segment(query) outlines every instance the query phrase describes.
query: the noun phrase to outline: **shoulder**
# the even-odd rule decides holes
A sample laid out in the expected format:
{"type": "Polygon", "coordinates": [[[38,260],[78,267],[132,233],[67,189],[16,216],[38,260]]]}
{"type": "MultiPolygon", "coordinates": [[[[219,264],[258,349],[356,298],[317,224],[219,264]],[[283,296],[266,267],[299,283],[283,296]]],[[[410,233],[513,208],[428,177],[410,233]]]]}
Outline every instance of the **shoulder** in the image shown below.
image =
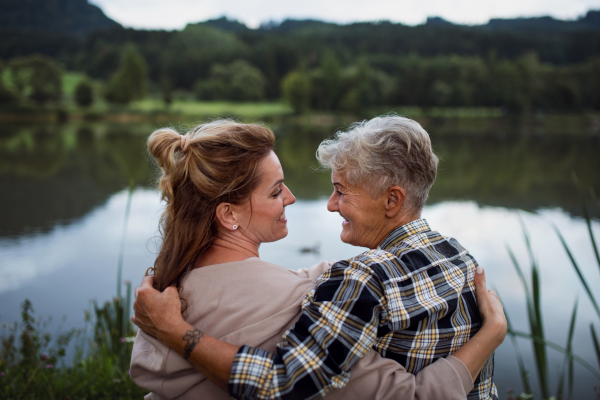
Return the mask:
{"type": "Polygon", "coordinates": [[[381,270],[388,268],[387,264],[393,262],[394,255],[383,250],[378,249],[368,250],[358,255],[348,259],[339,261],[332,265],[329,270],[322,274],[316,284],[320,286],[326,285],[341,286],[339,285],[350,286],[359,285],[380,286],[382,276],[387,275],[381,270]]]}

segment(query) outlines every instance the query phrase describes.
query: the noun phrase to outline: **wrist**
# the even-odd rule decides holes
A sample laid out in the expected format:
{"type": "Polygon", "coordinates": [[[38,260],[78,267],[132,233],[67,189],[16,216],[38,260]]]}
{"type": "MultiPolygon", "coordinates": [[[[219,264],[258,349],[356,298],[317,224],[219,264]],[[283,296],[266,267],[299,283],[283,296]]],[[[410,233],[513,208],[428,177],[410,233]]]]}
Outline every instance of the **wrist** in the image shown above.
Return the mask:
{"type": "Polygon", "coordinates": [[[183,356],[185,351],[185,347],[186,343],[182,339],[188,331],[192,331],[195,329],[192,325],[188,323],[183,320],[181,320],[169,326],[168,330],[167,328],[162,329],[158,332],[157,339],[170,348],[178,353],[183,356]]]}
{"type": "Polygon", "coordinates": [[[484,335],[486,339],[498,346],[503,342],[506,334],[506,324],[505,319],[497,318],[489,318],[484,321],[481,327],[480,332],[484,335]]]}

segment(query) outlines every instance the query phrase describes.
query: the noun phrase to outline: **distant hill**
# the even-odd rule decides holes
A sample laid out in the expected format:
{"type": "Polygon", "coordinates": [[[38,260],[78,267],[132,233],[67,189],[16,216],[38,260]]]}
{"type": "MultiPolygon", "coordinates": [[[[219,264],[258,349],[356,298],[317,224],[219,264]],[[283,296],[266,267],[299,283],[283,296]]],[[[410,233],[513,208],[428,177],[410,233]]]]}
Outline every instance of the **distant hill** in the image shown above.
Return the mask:
{"type": "Polygon", "coordinates": [[[236,20],[231,20],[226,17],[221,17],[221,18],[209,20],[197,24],[203,24],[208,25],[212,27],[226,31],[233,32],[244,32],[250,29],[244,24],[236,20]]]}
{"type": "Polygon", "coordinates": [[[286,19],[279,23],[273,22],[273,21],[266,23],[261,24],[260,28],[261,30],[278,32],[285,33],[302,29],[309,28],[321,27],[326,26],[336,26],[339,24],[325,22],[318,20],[309,19],[301,20],[290,19],[286,19]]]}
{"type": "Polygon", "coordinates": [[[600,30],[600,11],[589,11],[585,16],[575,20],[570,21],[566,20],[559,20],[549,16],[530,18],[502,19],[492,19],[486,24],[478,27],[491,30],[517,30],[521,31],[525,30],[548,31],[564,31],[587,30],[600,30]]]}
{"type": "Polygon", "coordinates": [[[0,0],[0,29],[14,31],[33,32],[42,32],[85,35],[95,30],[122,26],[106,16],[101,9],[85,0],[0,0]]]}
{"type": "Polygon", "coordinates": [[[425,26],[461,26],[471,28],[477,28],[492,31],[544,31],[563,32],[587,30],[600,30],[600,11],[595,11],[591,10],[586,15],[576,20],[561,20],[547,16],[527,18],[497,19],[499,18],[490,19],[488,23],[481,25],[468,26],[455,24],[440,17],[428,17],[425,26]]]}
{"type": "MultiPolygon", "coordinates": [[[[455,24],[440,17],[428,17],[424,25],[426,26],[445,27],[461,27],[477,29],[508,31],[522,31],[526,30],[545,31],[553,31],[557,32],[585,30],[600,30],[600,10],[597,11],[591,10],[586,15],[576,20],[560,20],[548,16],[528,18],[498,19],[491,19],[487,24],[479,25],[465,25],[455,24]]],[[[317,20],[301,20],[287,19],[279,23],[275,22],[266,23],[261,25],[260,29],[269,31],[288,32],[321,26],[335,26],[339,24],[324,22],[317,20]]],[[[236,21],[237,24],[242,24],[236,21]]]]}

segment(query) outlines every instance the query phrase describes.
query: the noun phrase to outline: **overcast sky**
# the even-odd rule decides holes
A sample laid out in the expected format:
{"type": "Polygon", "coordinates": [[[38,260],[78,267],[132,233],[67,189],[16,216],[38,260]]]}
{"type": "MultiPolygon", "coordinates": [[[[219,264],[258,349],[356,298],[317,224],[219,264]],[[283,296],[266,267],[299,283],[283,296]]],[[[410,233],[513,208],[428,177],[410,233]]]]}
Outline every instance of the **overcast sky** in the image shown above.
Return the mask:
{"type": "Polygon", "coordinates": [[[250,27],[257,27],[262,23],[270,20],[279,21],[287,18],[300,19],[308,18],[341,23],[360,21],[388,20],[411,25],[423,23],[428,16],[439,16],[452,22],[464,24],[478,24],[485,23],[491,18],[508,18],[549,15],[561,19],[575,19],[591,9],[600,9],[600,0],[452,0],[296,0],[292,1],[276,0],[93,0],[89,2],[101,7],[106,15],[127,27],[155,29],[181,29],[188,23],[226,16],[244,22],[250,27]]]}

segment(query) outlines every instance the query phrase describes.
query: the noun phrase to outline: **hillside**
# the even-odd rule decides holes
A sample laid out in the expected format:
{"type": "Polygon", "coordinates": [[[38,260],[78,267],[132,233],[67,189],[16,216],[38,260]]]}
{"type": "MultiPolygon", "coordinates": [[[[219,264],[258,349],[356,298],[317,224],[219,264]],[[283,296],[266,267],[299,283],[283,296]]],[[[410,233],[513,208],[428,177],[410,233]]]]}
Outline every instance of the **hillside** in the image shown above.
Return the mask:
{"type": "Polygon", "coordinates": [[[95,30],[121,26],[118,23],[107,17],[99,7],[89,4],[87,0],[0,0],[0,28],[4,31],[33,32],[46,32],[54,34],[67,34],[86,35],[95,30]]]}

